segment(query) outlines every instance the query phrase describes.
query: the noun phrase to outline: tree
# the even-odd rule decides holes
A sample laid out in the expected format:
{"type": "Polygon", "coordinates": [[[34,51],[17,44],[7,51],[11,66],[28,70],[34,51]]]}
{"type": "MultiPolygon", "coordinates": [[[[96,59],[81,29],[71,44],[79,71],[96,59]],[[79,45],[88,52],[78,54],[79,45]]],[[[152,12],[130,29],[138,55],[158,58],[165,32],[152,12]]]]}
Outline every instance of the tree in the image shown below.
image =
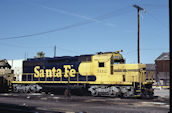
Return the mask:
{"type": "Polygon", "coordinates": [[[38,52],[37,51],[37,56],[34,57],[36,58],[41,58],[45,57],[45,53],[42,51],[38,52]]]}

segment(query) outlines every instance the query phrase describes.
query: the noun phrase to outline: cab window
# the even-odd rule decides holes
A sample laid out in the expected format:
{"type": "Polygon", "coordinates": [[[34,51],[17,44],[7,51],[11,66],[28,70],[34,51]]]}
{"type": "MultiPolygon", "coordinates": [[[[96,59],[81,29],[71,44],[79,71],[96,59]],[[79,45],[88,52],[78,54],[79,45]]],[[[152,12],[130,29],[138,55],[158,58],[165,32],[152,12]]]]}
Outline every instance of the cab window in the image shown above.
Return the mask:
{"type": "Polygon", "coordinates": [[[98,65],[100,67],[104,67],[104,62],[99,62],[98,65]]]}

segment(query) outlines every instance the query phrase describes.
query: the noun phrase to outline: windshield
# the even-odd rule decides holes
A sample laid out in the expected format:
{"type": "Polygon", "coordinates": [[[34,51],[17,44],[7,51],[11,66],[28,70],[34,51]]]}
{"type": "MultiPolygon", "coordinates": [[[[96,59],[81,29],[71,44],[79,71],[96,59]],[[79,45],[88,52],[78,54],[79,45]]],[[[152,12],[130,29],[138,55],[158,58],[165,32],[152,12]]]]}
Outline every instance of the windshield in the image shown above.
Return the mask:
{"type": "Polygon", "coordinates": [[[111,60],[111,64],[121,64],[125,63],[125,61],[122,57],[121,55],[116,55],[112,57],[111,60]]]}

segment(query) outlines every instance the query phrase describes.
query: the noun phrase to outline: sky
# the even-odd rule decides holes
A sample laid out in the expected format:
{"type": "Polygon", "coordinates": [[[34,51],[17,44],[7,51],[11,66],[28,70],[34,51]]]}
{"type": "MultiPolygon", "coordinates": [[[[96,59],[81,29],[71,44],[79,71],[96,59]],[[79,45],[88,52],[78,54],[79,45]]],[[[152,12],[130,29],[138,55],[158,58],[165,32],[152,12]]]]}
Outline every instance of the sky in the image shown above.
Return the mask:
{"type": "Polygon", "coordinates": [[[0,51],[0,59],[8,59],[6,60],[16,59],[33,58],[39,51],[43,51],[46,57],[54,57],[54,46],[56,46],[56,56],[75,56],[89,54],[95,54],[98,52],[114,52],[119,50],[123,50],[122,55],[126,59],[126,63],[137,63],[137,9],[133,7],[134,4],[138,5],[146,10],[140,10],[140,63],[147,64],[154,63],[155,59],[163,52],[169,52],[169,0],[1,0],[0,3],[0,51]]]}

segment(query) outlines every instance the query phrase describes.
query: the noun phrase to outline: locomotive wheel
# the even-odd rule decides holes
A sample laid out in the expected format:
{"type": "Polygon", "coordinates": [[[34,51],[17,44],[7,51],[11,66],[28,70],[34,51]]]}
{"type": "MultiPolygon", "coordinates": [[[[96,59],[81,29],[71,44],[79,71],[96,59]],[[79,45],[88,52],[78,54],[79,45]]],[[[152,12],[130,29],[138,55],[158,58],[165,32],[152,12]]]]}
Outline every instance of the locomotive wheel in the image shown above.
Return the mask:
{"type": "Polygon", "coordinates": [[[121,89],[119,87],[119,92],[116,93],[117,96],[120,97],[122,96],[121,89]]]}
{"type": "Polygon", "coordinates": [[[36,93],[36,90],[33,90],[29,89],[29,92],[32,93],[36,93]]]}
{"type": "Polygon", "coordinates": [[[116,97],[117,95],[118,94],[114,91],[113,90],[110,96],[112,97],[116,97]]]}
{"type": "Polygon", "coordinates": [[[18,91],[18,90],[15,86],[13,89],[13,92],[17,93],[18,91]]]}
{"type": "Polygon", "coordinates": [[[124,98],[125,98],[129,97],[127,92],[122,95],[124,98]]]}
{"type": "Polygon", "coordinates": [[[25,87],[23,90],[20,91],[23,93],[27,93],[27,91],[25,87]]]}
{"type": "Polygon", "coordinates": [[[64,95],[70,97],[71,96],[70,91],[71,90],[67,89],[64,91],[64,95]]]}
{"type": "Polygon", "coordinates": [[[92,96],[98,96],[98,92],[97,93],[96,89],[94,93],[92,93],[92,96]]]}

